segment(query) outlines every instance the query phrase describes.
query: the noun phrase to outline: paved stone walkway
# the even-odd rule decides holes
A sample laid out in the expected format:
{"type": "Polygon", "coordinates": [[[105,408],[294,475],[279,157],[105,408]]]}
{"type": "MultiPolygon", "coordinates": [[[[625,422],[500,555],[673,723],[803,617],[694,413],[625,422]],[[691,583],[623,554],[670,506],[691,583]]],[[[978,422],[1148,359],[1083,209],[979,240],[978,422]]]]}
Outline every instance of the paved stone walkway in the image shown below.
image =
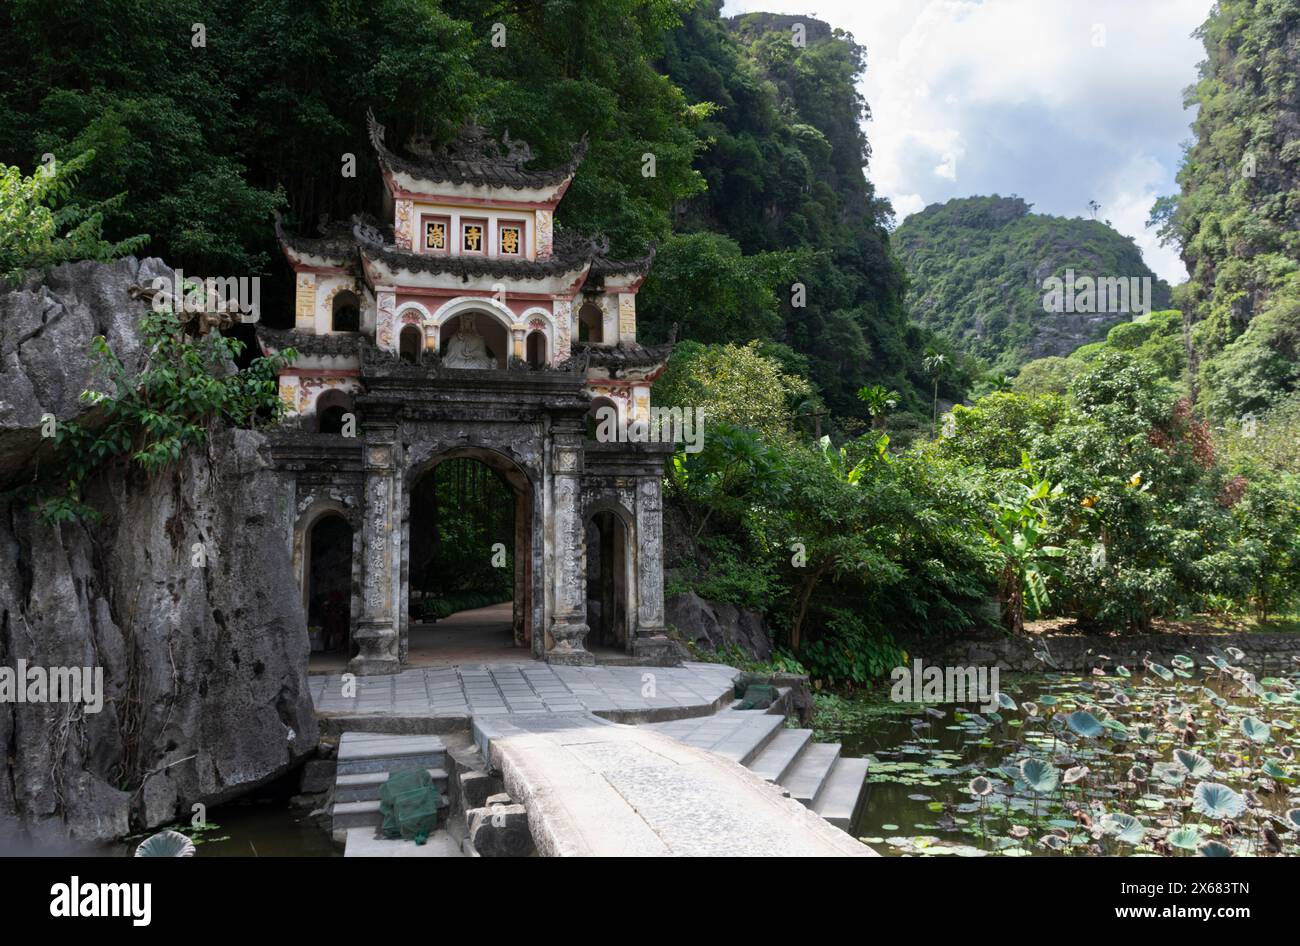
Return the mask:
{"type": "Polygon", "coordinates": [[[409,668],[395,675],[355,677],[355,695],[344,697],[341,674],[314,675],[310,678],[311,694],[318,714],[348,716],[488,717],[515,714],[588,713],[629,722],[709,713],[731,693],[736,670],[719,664],[692,663],[672,668],[618,667],[614,666],[566,667],[534,662],[522,665],[497,665],[409,668]]]}
{"type": "Polygon", "coordinates": [[[648,727],[614,725],[590,715],[547,715],[497,717],[475,721],[475,737],[501,775],[511,798],[527,807],[530,828],[541,855],[554,856],[872,856],[874,852],[747,769],[718,754],[681,743],[648,727]]]}

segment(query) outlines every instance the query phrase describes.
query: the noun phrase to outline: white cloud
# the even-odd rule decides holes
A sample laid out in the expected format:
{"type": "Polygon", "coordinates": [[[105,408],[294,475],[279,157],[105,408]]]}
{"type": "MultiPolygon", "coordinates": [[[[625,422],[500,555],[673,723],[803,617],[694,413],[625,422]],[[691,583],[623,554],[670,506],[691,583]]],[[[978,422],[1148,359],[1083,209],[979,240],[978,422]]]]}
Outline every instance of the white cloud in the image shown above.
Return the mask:
{"type": "Polygon", "coordinates": [[[910,194],[895,195],[892,199],[892,203],[897,221],[901,223],[906,217],[923,209],[927,204],[920,194],[912,193],[910,194]]]}
{"type": "MultiPolygon", "coordinates": [[[[974,194],[1020,194],[1042,212],[1074,216],[1087,215],[1089,199],[1103,203],[1102,216],[1141,245],[1149,266],[1172,283],[1187,277],[1177,254],[1158,246],[1145,224],[1150,205],[1159,194],[1176,192],[1175,175],[1192,115],[1182,109],[1182,90],[1193,82],[1204,50],[1190,34],[1207,16],[1212,0],[1007,0],[821,0],[814,16],[851,32],[868,53],[863,91],[873,113],[867,132],[874,152],[868,173],[879,192],[894,201],[899,220],[916,206],[974,194]]],[[[807,0],[728,0],[725,15],[754,10],[807,13],[807,0]]]]}

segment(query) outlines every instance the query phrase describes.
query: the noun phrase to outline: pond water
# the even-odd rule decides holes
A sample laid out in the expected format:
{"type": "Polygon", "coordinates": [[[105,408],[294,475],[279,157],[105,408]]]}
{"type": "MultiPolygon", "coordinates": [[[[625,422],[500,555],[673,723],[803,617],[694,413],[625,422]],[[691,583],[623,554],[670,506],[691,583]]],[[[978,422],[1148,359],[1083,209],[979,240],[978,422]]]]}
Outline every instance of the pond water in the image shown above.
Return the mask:
{"type": "Polygon", "coordinates": [[[867,802],[852,832],[883,855],[1009,856],[1106,854],[1243,855],[1300,855],[1300,794],[1296,753],[1300,745],[1300,666],[1286,674],[1258,679],[1233,665],[1229,657],[1179,658],[1173,665],[1132,673],[1122,668],[1101,674],[1001,675],[1001,708],[982,714],[977,706],[891,704],[887,690],[850,699],[818,696],[817,739],[842,742],[845,756],[871,756],[867,802]]]}
{"type": "MultiPolygon", "coordinates": [[[[203,829],[195,830],[188,824],[175,825],[170,828],[190,837],[196,844],[195,857],[334,857],[342,855],[342,851],[334,847],[328,834],[307,820],[308,809],[290,807],[285,800],[273,798],[232,804],[212,809],[207,813],[208,822],[203,829]]],[[[133,855],[136,846],[148,835],[130,838],[114,852],[120,856],[133,855]]]]}

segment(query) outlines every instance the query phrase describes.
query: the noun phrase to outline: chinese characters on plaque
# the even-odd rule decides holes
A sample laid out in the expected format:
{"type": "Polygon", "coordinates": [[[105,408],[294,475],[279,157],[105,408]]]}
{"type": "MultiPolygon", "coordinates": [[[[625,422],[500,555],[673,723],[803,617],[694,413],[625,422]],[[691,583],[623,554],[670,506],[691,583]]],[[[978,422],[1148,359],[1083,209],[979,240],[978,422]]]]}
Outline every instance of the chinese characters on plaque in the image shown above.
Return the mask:
{"type": "Polygon", "coordinates": [[[445,251],[447,247],[447,225],[445,221],[439,220],[426,220],[424,225],[425,235],[425,248],[429,250],[445,251]]]}

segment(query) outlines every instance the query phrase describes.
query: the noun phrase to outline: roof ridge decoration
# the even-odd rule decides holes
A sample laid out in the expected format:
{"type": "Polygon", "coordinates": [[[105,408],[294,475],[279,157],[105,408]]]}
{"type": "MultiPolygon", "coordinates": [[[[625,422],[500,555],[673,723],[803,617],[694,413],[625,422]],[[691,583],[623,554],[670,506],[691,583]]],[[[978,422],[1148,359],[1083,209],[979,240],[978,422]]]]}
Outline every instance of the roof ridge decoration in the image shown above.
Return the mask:
{"type": "Polygon", "coordinates": [[[585,133],[571,148],[570,160],[552,169],[528,170],[523,167],[536,157],[527,142],[511,138],[507,129],[500,142],[472,118],[462,124],[454,138],[438,149],[433,149],[429,137],[413,135],[406,146],[412,157],[399,155],[388,147],[385,141],[386,129],[375,117],[372,110],[367,110],[367,134],[382,166],[387,170],[404,173],[425,182],[480,185],[520,190],[561,185],[573,176],[588,151],[588,137],[585,133]]]}
{"type": "Polygon", "coordinates": [[[346,266],[356,259],[356,246],[350,223],[343,228],[336,222],[321,221],[322,236],[313,238],[290,233],[284,228],[282,214],[276,209],[273,214],[276,237],[283,247],[296,253],[321,257],[337,265],[346,266]]]}

